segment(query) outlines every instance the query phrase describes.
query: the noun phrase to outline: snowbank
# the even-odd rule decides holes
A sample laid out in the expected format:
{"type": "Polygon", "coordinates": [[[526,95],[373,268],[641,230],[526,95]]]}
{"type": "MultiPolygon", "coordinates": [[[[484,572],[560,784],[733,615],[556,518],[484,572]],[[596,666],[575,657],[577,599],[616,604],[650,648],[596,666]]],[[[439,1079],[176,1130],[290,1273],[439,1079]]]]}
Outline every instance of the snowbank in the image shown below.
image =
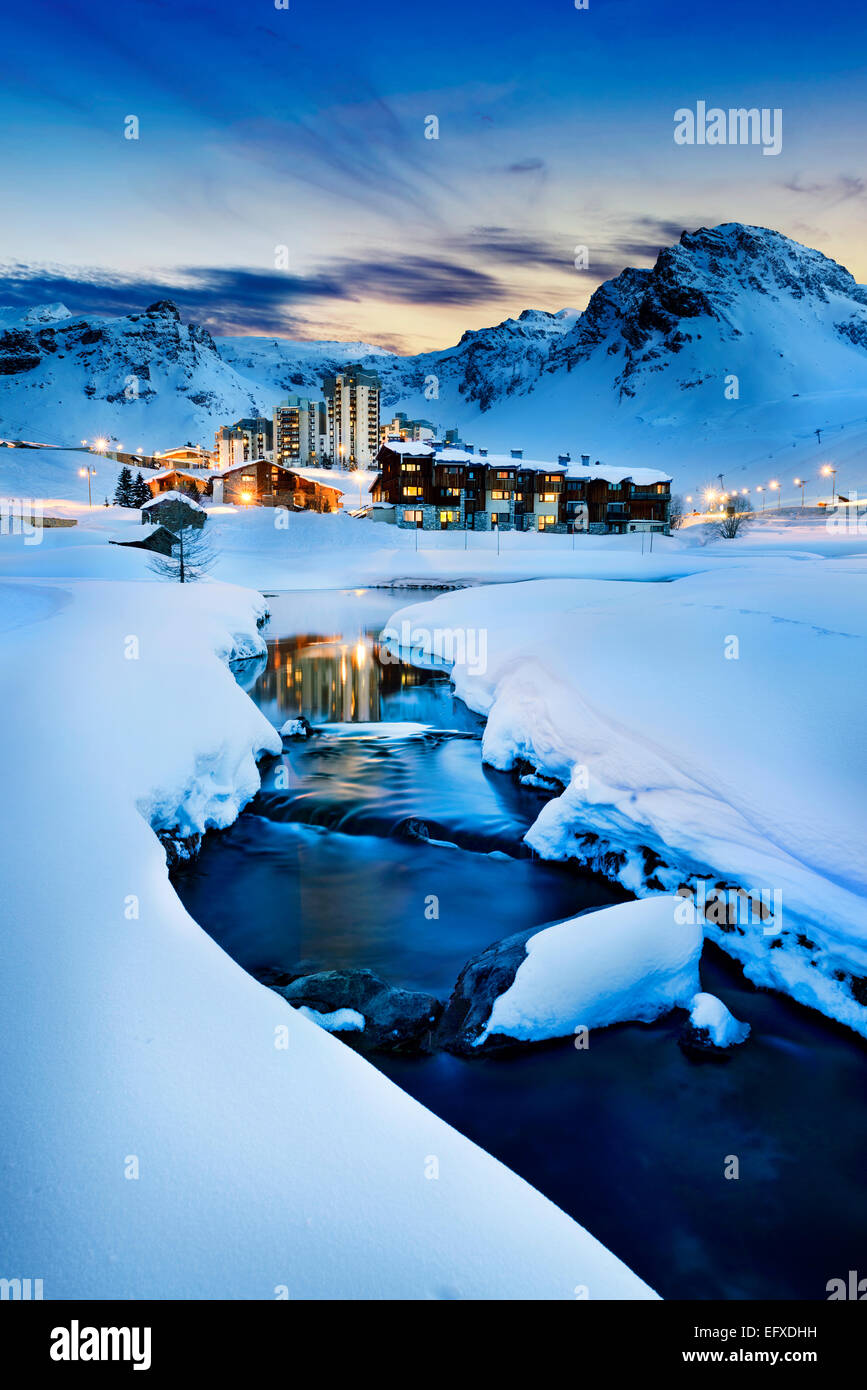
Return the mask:
{"type": "Polygon", "coordinates": [[[575,580],[476,588],[403,609],[391,618],[388,628],[417,630],[417,643],[430,649],[436,629],[486,634],[485,670],[459,661],[452,671],[457,693],[487,718],[482,754],[501,770],[525,762],[563,783],[566,790],[545,805],[526,840],[542,857],[582,860],[643,895],[707,881],[766,895],[775,905],[773,919],[708,921],[706,931],[744,964],[748,976],[867,1033],[867,872],[863,852],[867,831],[867,712],[863,699],[867,666],[867,560],[802,558],[753,558],[661,585],[575,580]]]}
{"type": "Polygon", "coordinates": [[[593,1028],[628,1021],[650,1021],[677,1006],[688,1007],[699,986],[698,964],[703,940],[702,926],[676,922],[677,897],[662,895],[616,905],[553,925],[530,937],[526,944],[527,958],[519,967],[511,986],[496,999],[486,1028],[478,1041],[497,1033],[519,1040],[536,1041],[567,1036],[582,1027],[593,1028]]]}
{"type": "Polygon", "coordinates": [[[0,1162],[4,1273],[42,1277],[46,1298],[273,1298],[284,1287],[292,1298],[574,1298],[575,1286],[588,1285],[591,1297],[648,1298],[654,1294],[598,1242],[516,1176],[403,1094],[362,1059],[243,972],[185,913],[168,879],[165,855],[149,824],[190,833],[229,822],[258,784],[256,754],[280,749],[280,738],[236,684],[224,662],[229,655],[260,650],[258,595],[216,584],[12,581],[0,580],[3,656],[0,674],[4,868],[0,946],[8,1066],[3,1069],[0,1162]]]}

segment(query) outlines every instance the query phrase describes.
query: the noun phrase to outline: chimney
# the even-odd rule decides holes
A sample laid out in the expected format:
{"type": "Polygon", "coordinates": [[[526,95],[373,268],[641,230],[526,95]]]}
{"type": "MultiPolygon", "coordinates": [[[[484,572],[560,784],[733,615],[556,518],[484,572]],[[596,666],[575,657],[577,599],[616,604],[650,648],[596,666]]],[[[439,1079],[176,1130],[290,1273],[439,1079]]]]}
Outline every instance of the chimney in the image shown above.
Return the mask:
{"type": "Polygon", "coordinates": [[[465,443],[464,448],[466,452],[470,454],[474,454],[475,448],[472,443],[465,443]]]}
{"type": "Polygon", "coordinates": [[[585,467],[589,467],[590,463],[590,456],[582,453],[581,458],[581,464],[585,467]]]}
{"type": "Polygon", "coordinates": [[[510,452],[513,459],[523,459],[523,449],[516,449],[512,448],[510,452]]]}
{"type": "Polygon", "coordinates": [[[480,447],[479,452],[480,457],[488,457],[488,449],[480,447]]]}
{"type": "Polygon", "coordinates": [[[567,452],[568,453],[560,453],[558,456],[558,464],[563,465],[568,464],[571,460],[571,454],[567,452]]]}

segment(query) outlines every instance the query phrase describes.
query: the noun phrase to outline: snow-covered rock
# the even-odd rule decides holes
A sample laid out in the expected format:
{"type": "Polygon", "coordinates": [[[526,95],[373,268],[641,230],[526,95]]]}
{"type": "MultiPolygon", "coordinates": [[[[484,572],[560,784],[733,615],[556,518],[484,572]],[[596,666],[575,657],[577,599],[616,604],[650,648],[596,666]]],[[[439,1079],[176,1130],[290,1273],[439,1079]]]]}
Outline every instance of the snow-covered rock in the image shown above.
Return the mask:
{"type": "Polygon", "coordinates": [[[750,1025],[735,1018],[722,1001],[712,994],[699,991],[690,1003],[690,1019],[681,1039],[685,1046],[699,1050],[714,1049],[727,1049],[743,1043],[750,1034],[750,1025]]]}
{"type": "Polygon", "coordinates": [[[464,989],[475,993],[474,1012],[479,1018],[479,992],[486,996],[486,1022],[474,1038],[465,1022],[462,1034],[463,1045],[482,1046],[489,1040],[506,1039],[531,1042],[567,1036],[581,1029],[592,1029],[628,1021],[650,1021],[677,1006],[685,1007],[696,993],[703,934],[700,924],[680,925],[675,918],[677,899],[666,894],[592,911],[527,935],[510,985],[499,993],[502,978],[485,968],[463,973],[464,989]]]}
{"type": "Polygon", "coordinates": [[[291,738],[293,739],[297,738],[306,739],[310,731],[310,725],[308,720],[303,717],[287,719],[281,727],[280,732],[281,737],[285,739],[291,738]]]}
{"type": "Polygon", "coordinates": [[[361,1020],[360,1025],[352,1023],[350,1031],[357,1031],[359,1035],[349,1041],[363,1050],[413,1052],[429,1050],[442,1007],[438,1000],[427,993],[391,986],[367,968],[325,971],[299,977],[288,984],[270,986],[294,1007],[315,1012],[317,1023],[326,1018],[333,1022],[320,1024],[333,1032],[346,1031],[333,1021],[350,1017],[361,1020]]]}

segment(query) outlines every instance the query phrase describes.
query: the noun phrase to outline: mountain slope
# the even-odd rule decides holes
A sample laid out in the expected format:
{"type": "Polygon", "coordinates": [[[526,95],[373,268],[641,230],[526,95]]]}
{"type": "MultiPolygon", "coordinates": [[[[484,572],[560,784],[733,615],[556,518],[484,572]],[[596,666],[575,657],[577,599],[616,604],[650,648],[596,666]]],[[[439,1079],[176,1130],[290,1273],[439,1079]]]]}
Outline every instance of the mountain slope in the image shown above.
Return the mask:
{"type": "Polygon", "coordinates": [[[752,486],[780,475],[785,500],[801,500],[792,478],[807,475],[819,495],[818,468],[828,459],[839,467],[841,488],[867,486],[867,291],[837,262],[772,230],[731,223],[682,235],[678,244],[661,252],[653,269],[628,269],[598,288],[584,312],[529,310],[492,328],[469,332],[452,348],[403,358],[363,343],[314,343],[248,337],[216,340],[195,325],[182,325],[174,305],[164,302],[124,318],[71,317],[57,304],[24,311],[0,309],[0,434],[66,444],[108,433],[130,447],[161,448],[190,439],[209,443],[216,426],[272,405],[288,391],[319,395],[322,375],[356,360],[375,368],[382,375],[384,414],[398,408],[460,430],[466,440],[495,449],[522,448],[535,455],[565,451],[669,469],[686,492],[724,471],[727,486],[752,486]]]}
{"type": "Polygon", "coordinates": [[[212,442],[213,430],[220,424],[270,406],[271,393],[238,375],[220,354],[210,333],[194,324],[182,324],[177,308],[169,301],[160,301],[140,313],[116,318],[104,316],[72,316],[59,305],[24,313],[0,308],[0,431],[5,437],[33,439],[68,445],[103,434],[133,449],[141,445],[146,452],[190,439],[212,442]]]}

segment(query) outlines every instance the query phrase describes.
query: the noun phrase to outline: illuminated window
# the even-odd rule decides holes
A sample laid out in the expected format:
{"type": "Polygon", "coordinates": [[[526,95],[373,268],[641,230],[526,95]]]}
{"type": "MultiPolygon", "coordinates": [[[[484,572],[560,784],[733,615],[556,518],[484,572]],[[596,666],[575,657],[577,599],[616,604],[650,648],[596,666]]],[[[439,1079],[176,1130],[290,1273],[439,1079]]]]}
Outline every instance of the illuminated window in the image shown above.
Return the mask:
{"type": "Polygon", "coordinates": [[[412,510],[408,509],[403,511],[403,521],[412,524],[420,524],[422,520],[422,512],[419,510],[412,510]]]}
{"type": "Polygon", "coordinates": [[[406,497],[418,497],[422,495],[423,489],[419,486],[403,486],[403,495],[406,497]]]}
{"type": "Polygon", "coordinates": [[[557,494],[553,492],[542,493],[540,499],[544,503],[552,503],[556,502],[557,494]]]}

